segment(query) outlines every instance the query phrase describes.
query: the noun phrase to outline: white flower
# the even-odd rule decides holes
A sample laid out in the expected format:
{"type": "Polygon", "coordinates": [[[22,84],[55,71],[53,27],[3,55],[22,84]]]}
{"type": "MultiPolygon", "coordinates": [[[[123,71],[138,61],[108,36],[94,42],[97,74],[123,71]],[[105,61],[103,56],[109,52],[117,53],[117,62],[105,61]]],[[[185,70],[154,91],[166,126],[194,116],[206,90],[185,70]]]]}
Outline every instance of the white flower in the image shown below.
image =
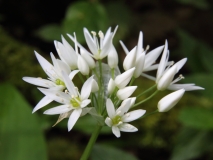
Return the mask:
{"type": "Polygon", "coordinates": [[[72,111],[69,118],[68,123],[68,131],[70,131],[73,127],[76,122],[85,108],[91,101],[92,100],[88,99],[89,95],[90,95],[93,81],[93,76],[88,79],[84,84],[81,90],[81,93],[79,93],[78,89],[75,87],[72,81],[70,81],[69,77],[63,72],[62,74],[64,78],[64,81],[67,87],[68,91],[64,92],[66,93],[59,91],[51,91],[53,90],[39,88],[39,90],[43,93],[48,97],[59,103],[64,104],[57,107],[52,108],[45,111],[44,114],[54,115],[57,114],[61,114],[66,113],[72,111]]]}
{"type": "Polygon", "coordinates": [[[116,85],[119,89],[124,88],[130,81],[133,75],[135,68],[131,68],[133,69],[130,69],[121,74],[117,76],[116,77],[114,81],[116,85]]]}
{"type": "Polygon", "coordinates": [[[136,110],[134,111],[128,112],[129,108],[130,108],[131,100],[129,100],[123,105],[121,105],[115,112],[115,108],[114,105],[110,99],[107,99],[106,103],[106,107],[108,115],[109,116],[105,119],[105,123],[110,127],[112,127],[112,131],[113,133],[116,137],[120,137],[120,131],[127,132],[136,132],[138,129],[135,127],[127,123],[135,120],[139,118],[144,115],[146,111],[141,109],[136,110]]]}
{"type": "Polygon", "coordinates": [[[65,39],[62,35],[62,43],[58,42],[59,41],[54,41],[55,47],[61,60],[64,62],[73,70],[77,68],[77,57],[78,59],[76,52],[71,46],[65,39]]]}
{"type": "Polygon", "coordinates": [[[172,93],[171,93],[163,98],[158,102],[158,111],[161,112],[166,112],[168,111],[176,105],[182,97],[185,92],[185,90],[183,89],[179,89],[181,90],[176,91],[172,93]]]}
{"type": "Polygon", "coordinates": [[[135,67],[134,77],[136,78],[140,76],[142,73],[143,72],[150,71],[158,68],[158,64],[154,64],[157,59],[161,53],[163,49],[163,46],[158,47],[155,49],[154,49],[146,54],[146,53],[149,48],[149,46],[147,46],[146,50],[144,50],[143,45],[143,34],[144,33],[140,32],[137,46],[135,47],[129,52],[125,45],[124,45],[122,41],[120,41],[121,44],[124,50],[127,55],[124,60],[123,65],[124,69],[127,70],[133,67],[135,67]]]}
{"type": "MultiPolygon", "coordinates": [[[[66,88],[63,78],[61,74],[62,70],[67,74],[69,74],[69,77],[71,81],[73,78],[79,71],[77,70],[71,72],[69,66],[60,60],[56,59],[55,58],[51,52],[51,56],[54,66],[51,64],[44,58],[39,54],[36,51],[35,54],[41,66],[49,78],[47,79],[38,78],[30,77],[23,77],[23,80],[27,82],[41,87],[48,88],[51,90],[61,90],[61,91],[66,88]]],[[[40,102],[34,107],[33,112],[33,113],[39,109],[43,107],[53,101],[53,100],[46,96],[40,100],[40,102]]]]}
{"type": "Polygon", "coordinates": [[[137,86],[129,86],[118,90],[116,96],[117,94],[117,96],[120,100],[124,100],[131,96],[133,93],[137,88],[137,86]]]}
{"type": "Polygon", "coordinates": [[[165,43],[164,49],[158,68],[156,78],[145,74],[142,75],[150,79],[155,81],[157,85],[158,90],[163,90],[168,89],[173,90],[182,89],[182,88],[187,91],[194,90],[201,90],[204,88],[197,86],[196,86],[193,84],[174,84],[184,78],[181,74],[178,78],[174,79],[175,73],[176,75],[186,62],[188,58],[184,58],[176,63],[172,66],[173,62],[168,62],[169,57],[168,44],[166,40],[165,43]]]}

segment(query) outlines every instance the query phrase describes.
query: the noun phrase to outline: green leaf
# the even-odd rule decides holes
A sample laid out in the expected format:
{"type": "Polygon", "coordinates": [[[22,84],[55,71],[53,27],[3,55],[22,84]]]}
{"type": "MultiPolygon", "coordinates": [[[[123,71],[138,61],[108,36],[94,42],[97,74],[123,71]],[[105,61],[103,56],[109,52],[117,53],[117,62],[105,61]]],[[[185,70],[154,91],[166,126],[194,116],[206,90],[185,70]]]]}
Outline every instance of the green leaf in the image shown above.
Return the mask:
{"type": "Polygon", "coordinates": [[[137,160],[137,158],[136,158],[132,155],[128,153],[118,149],[111,147],[102,145],[98,145],[96,144],[93,149],[91,155],[91,160],[116,160],[114,159],[121,160],[119,159],[126,160],[137,160]]]}
{"type": "Polygon", "coordinates": [[[100,30],[105,31],[107,28],[108,22],[108,18],[106,12],[104,8],[101,4],[97,3],[83,2],[75,2],[77,3],[73,3],[68,7],[65,18],[63,21],[62,26],[64,31],[67,33],[73,34],[74,31],[76,33],[78,42],[82,43],[85,42],[83,33],[83,29],[84,27],[88,28],[89,31],[93,31],[92,30],[97,32],[100,30]]]}
{"type": "Polygon", "coordinates": [[[32,115],[32,111],[30,106],[13,86],[8,84],[1,84],[0,87],[0,145],[0,159],[5,160],[45,160],[47,159],[45,143],[43,135],[35,114],[32,115]]]}
{"type": "Polygon", "coordinates": [[[201,131],[193,129],[187,128],[183,128],[181,131],[180,135],[179,133],[177,144],[176,144],[172,153],[171,160],[187,160],[196,158],[203,154],[205,152],[211,149],[212,149],[213,145],[212,133],[210,132],[201,131]]]}
{"type": "Polygon", "coordinates": [[[183,109],[182,109],[179,116],[179,121],[185,125],[188,126],[199,129],[203,130],[212,130],[213,128],[213,110],[203,108],[199,107],[187,107],[183,109]]]}
{"type": "Polygon", "coordinates": [[[63,34],[63,30],[62,29],[59,25],[55,24],[51,24],[41,27],[39,30],[38,29],[36,33],[39,37],[48,42],[52,42],[54,40],[60,40],[61,34],[63,34]]]}

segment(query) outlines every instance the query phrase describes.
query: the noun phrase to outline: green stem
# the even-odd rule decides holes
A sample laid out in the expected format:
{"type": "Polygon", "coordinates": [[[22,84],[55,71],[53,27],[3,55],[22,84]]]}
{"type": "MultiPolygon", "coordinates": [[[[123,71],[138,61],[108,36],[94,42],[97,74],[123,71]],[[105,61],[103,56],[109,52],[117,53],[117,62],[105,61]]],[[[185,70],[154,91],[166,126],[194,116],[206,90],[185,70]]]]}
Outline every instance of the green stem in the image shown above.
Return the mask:
{"type": "Polygon", "coordinates": [[[140,102],[139,102],[132,107],[135,107],[147,101],[156,95],[159,91],[160,90],[156,90],[154,93],[147,98],[143,100],[140,102]]]}
{"type": "Polygon", "coordinates": [[[116,69],[112,68],[111,71],[111,76],[114,81],[115,76],[114,78],[114,70],[116,69]]]}
{"type": "Polygon", "coordinates": [[[143,92],[138,95],[137,98],[138,98],[144,94],[148,93],[149,92],[154,89],[157,85],[156,84],[154,85],[143,92]]]}
{"type": "Polygon", "coordinates": [[[141,117],[142,118],[144,118],[151,115],[159,112],[160,111],[156,110],[150,113],[148,113],[141,117]]]}
{"type": "Polygon", "coordinates": [[[91,136],[89,141],[80,159],[81,160],[88,160],[90,154],[94,144],[98,136],[100,131],[101,131],[102,126],[99,125],[98,124],[92,134],[92,136],[91,136]]]}
{"type": "Polygon", "coordinates": [[[132,85],[135,79],[133,76],[130,82],[129,86],[133,86],[132,85]]]}
{"type": "Polygon", "coordinates": [[[79,77],[83,84],[85,82],[83,77],[81,73],[79,71],[78,75],[79,77]]]}

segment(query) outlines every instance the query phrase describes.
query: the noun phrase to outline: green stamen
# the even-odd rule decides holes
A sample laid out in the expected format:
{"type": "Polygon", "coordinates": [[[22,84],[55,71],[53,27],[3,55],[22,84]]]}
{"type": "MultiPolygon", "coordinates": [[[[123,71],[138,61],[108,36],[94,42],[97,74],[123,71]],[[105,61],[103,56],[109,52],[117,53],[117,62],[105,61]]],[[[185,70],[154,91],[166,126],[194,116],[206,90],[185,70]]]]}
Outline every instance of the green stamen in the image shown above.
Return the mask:
{"type": "Polygon", "coordinates": [[[71,103],[73,107],[79,107],[80,105],[79,101],[80,102],[81,101],[79,97],[74,97],[76,98],[72,98],[70,101],[70,103],[71,103]]]}
{"type": "Polygon", "coordinates": [[[56,79],[55,83],[58,85],[62,85],[65,86],[65,83],[59,79],[56,79]]]}

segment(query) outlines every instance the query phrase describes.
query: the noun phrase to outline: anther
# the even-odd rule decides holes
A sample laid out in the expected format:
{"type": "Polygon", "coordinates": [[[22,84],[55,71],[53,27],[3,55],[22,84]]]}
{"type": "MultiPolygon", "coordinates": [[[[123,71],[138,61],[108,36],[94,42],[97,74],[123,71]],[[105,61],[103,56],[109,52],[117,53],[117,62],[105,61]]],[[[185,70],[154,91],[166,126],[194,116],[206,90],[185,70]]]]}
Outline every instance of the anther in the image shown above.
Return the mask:
{"type": "Polygon", "coordinates": [[[102,31],[99,31],[98,34],[101,39],[105,38],[104,37],[104,35],[102,31]]]}
{"type": "Polygon", "coordinates": [[[91,31],[91,33],[94,35],[92,36],[96,36],[96,32],[95,31],[91,31]]]}

